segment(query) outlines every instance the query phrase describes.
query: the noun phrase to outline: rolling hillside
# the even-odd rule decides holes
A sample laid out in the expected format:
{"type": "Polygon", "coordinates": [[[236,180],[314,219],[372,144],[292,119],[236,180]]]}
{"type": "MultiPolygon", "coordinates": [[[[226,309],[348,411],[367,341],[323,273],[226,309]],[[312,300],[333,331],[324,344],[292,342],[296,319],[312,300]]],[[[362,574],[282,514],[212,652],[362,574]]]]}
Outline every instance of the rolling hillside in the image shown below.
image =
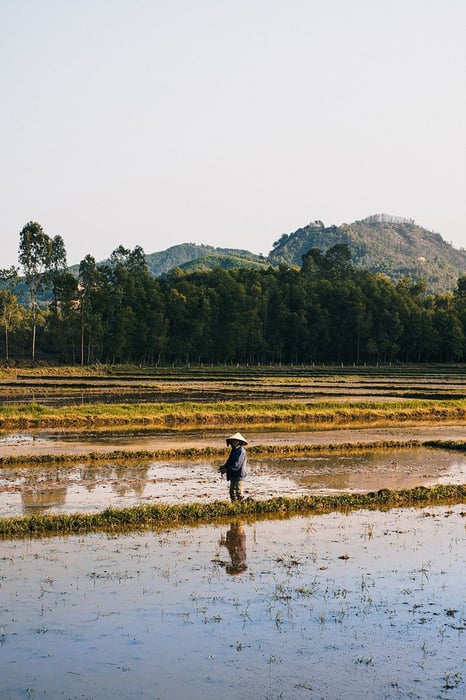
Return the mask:
{"type": "Polygon", "coordinates": [[[207,245],[199,245],[192,243],[186,243],[171,247],[163,251],[145,255],[149,271],[155,278],[165,274],[176,267],[182,268],[185,272],[201,269],[211,269],[218,266],[226,268],[246,266],[258,267],[268,263],[263,257],[244,250],[240,250],[225,248],[217,248],[207,245]]]}
{"type": "Polygon", "coordinates": [[[326,226],[320,221],[315,221],[292,233],[283,235],[273,246],[267,258],[252,253],[248,251],[185,243],[146,256],[149,270],[156,277],[163,275],[176,267],[187,273],[197,270],[208,270],[218,266],[226,269],[248,266],[256,268],[283,264],[300,267],[303,254],[313,247],[320,248],[324,252],[337,243],[348,244],[354,266],[387,275],[394,283],[404,276],[414,280],[425,279],[428,291],[441,292],[453,290],[459,277],[466,274],[466,251],[455,249],[438,234],[417,225],[413,220],[381,214],[377,214],[349,224],[326,226]]]}
{"type": "Polygon", "coordinates": [[[273,265],[282,263],[300,266],[302,255],[313,247],[319,247],[323,252],[339,242],[348,245],[354,266],[368,269],[375,273],[383,273],[395,282],[404,276],[415,280],[424,279],[429,290],[437,292],[453,290],[459,277],[466,273],[466,251],[455,249],[438,234],[418,226],[413,220],[385,215],[375,215],[353,223],[326,227],[321,221],[316,221],[288,235],[283,235],[275,245],[268,258],[273,265]]]}
{"type": "MultiPolygon", "coordinates": [[[[185,273],[201,270],[208,270],[218,267],[229,269],[236,267],[250,267],[259,268],[283,264],[300,267],[303,254],[313,247],[320,248],[324,253],[338,242],[348,245],[354,266],[385,275],[395,282],[404,276],[414,280],[424,279],[429,291],[438,293],[453,290],[459,277],[466,274],[466,251],[456,249],[444,240],[441,235],[418,226],[413,220],[381,214],[377,214],[349,224],[325,226],[321,221],[315,221],[289,234],[283,234],[273,245],[268,257],[241,250],[186,243],[146,255],[149,272],[155,277],[159,277],[178,267],[185,273]]],[[[77,275],[79,265],[70,269],[77,275]]]]}

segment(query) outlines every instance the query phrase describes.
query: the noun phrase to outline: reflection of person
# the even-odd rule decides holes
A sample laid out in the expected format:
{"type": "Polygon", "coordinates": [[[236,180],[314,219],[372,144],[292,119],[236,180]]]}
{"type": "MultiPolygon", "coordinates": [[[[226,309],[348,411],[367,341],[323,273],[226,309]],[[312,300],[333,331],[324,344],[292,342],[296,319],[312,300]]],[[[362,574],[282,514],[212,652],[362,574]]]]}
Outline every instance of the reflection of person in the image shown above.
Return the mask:
{"type": "Polygon", "coordinates": [[[247,455],[244,446],[248,444],[241,433],[237,432],[226,439],[226,443],[231,447],[231,452],[226,462],[219,470],[222,475],[226,474],[227,479],[230,483],[229,490],[231,502],[240,501],[244,499],[244,486],[243,482],[247,473],[247,455]]]}
{"type": "Polygon", "coordinates": [[[246,557],[246,535],[243,523],[239,522],[232,522],[225,536],[221,535],[220,545],[224,545],[228,550],[232,562],[226,566],[226,571],[231,575],[237,575],[242,573],[247,570],[246,557]]]}

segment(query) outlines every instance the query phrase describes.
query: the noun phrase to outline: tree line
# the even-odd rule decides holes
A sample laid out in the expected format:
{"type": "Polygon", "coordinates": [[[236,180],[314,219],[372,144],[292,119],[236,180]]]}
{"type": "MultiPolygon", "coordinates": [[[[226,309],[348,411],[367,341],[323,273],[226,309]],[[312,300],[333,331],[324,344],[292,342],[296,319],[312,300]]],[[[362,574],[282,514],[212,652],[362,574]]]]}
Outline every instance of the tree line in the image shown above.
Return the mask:
{"type": "Polygon", "coordinates": [[[29,222],[20,232],[18,267],[0,270],[0,325],[3,330],[3,360],[43,360],[84,365],[98,363],[324,363],[449,362],[466,360],[466,276],[459,279],[454,293],[427,294],[425,283],[404,278],[395,284],[386,277],[353,267],[348,246],[337,243],[325,253],[314,247],[303,256],[301,268],[285,266],[254,269],[213,270],[184,274],[179,268],[156,280],[148,271],[144,251],[138,246],[131,250],[118,246],[107,261],[98,264],[90,254],[81,261],[77,276],[67,268],[65,247],[61,236],[50,238],[37,222],[29,222]]]}

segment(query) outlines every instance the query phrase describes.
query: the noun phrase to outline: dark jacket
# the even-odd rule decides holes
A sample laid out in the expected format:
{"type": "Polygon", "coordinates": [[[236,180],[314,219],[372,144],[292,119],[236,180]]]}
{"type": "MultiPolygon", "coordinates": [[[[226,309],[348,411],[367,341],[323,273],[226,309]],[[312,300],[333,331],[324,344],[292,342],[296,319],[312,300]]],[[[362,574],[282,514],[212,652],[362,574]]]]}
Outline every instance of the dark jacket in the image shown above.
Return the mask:
{"type": "Polygon", "coordinates": [[[241,480],[245,478],[247,474],[247,455],[246,451],[242,445],[238,445],[237,447],[232,447],[230,454],[222,470],[226,471],[227,480],[241,480]]]}

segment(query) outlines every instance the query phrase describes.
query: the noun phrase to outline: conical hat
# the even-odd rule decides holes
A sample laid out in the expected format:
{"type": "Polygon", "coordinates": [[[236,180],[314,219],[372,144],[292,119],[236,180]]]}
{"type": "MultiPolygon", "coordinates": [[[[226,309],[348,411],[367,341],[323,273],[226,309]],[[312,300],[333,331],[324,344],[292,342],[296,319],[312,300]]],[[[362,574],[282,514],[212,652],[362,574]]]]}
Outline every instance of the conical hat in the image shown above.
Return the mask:
{"type": "Polygon", "coordinates": [[[232,440],[236,440],[240,442],[245,445],[249,444],[248,443],[245,439],[241,434],[241,433],[238,432],[228,437],[226,440],[227,445],[230,444],[231,439],[232,440]]]}

